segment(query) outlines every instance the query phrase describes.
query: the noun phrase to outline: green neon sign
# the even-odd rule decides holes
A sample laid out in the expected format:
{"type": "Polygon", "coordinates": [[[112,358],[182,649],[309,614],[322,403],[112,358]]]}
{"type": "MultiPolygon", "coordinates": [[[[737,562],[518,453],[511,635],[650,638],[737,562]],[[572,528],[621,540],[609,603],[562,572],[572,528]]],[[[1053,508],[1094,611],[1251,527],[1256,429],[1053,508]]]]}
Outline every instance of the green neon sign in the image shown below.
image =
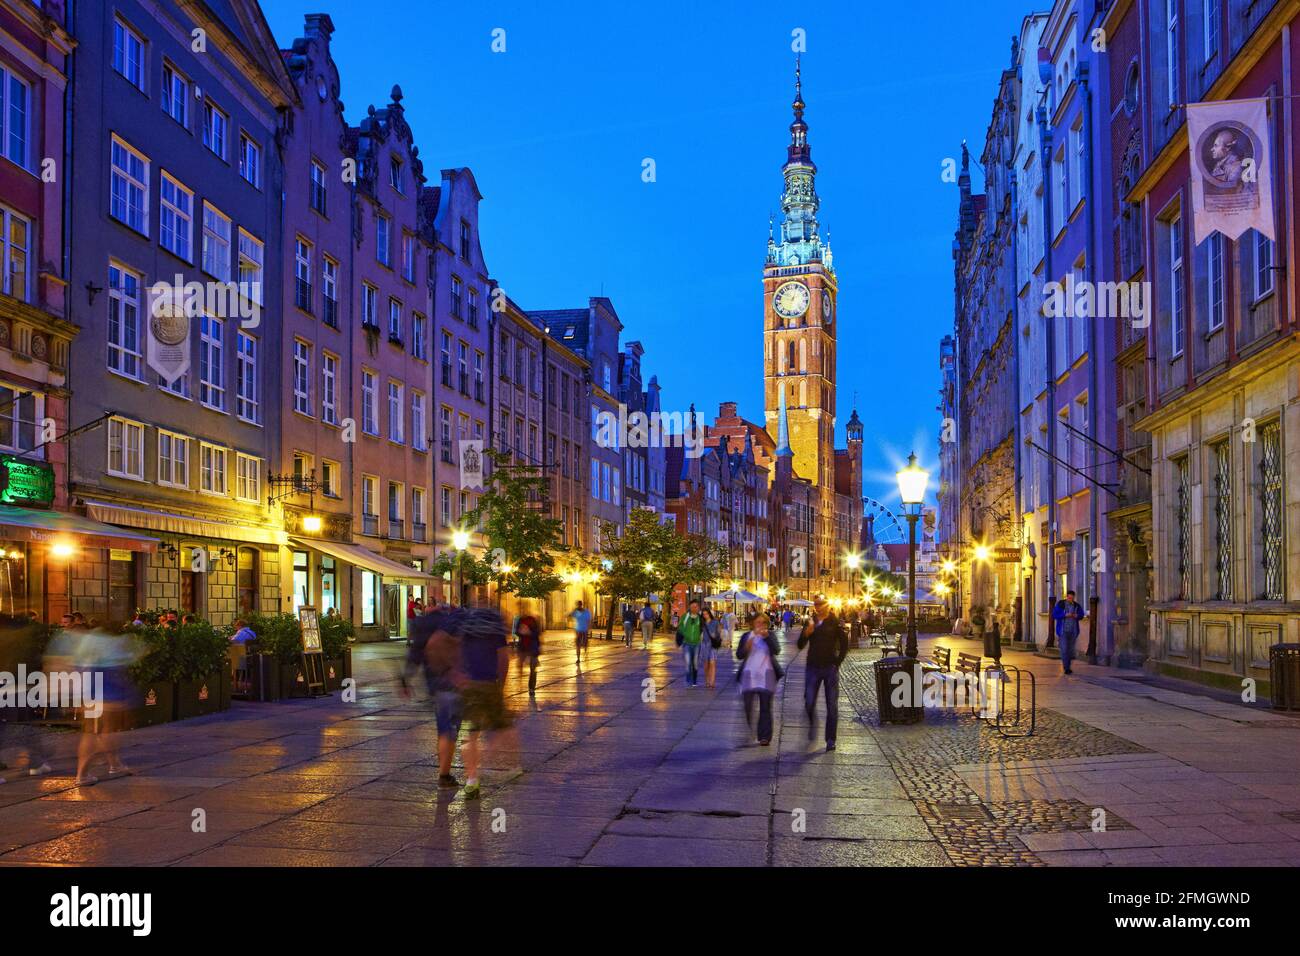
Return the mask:
{"type": "Polygon", "coordinates": [[[47,464],[20,459],[10,455],[0,455],[0,502],[11,504],[33,504],[45,506],[52,504],[54,497],[54,475],[52,467],[47,464]]]}

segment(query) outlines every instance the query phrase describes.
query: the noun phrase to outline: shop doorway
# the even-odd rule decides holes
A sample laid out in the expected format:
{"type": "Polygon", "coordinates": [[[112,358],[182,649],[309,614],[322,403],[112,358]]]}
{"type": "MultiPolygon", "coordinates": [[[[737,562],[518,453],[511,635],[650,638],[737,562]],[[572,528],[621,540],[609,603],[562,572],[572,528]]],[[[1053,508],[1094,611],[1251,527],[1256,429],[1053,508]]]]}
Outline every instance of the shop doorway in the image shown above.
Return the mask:
{"type": "Polygon", "coordinates": [[[390,638],[402,637],[405,627],[405,607],[402,598],[403,586],[395,584],[383,584],[383,595],[384,621],[390,638]]]}

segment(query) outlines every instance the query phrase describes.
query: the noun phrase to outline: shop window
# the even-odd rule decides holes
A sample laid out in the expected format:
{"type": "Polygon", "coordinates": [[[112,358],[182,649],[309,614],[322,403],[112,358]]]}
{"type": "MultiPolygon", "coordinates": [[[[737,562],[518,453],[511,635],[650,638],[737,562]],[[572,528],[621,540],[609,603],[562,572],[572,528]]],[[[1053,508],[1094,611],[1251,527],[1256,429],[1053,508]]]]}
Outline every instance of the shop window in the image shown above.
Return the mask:
{"type": "Polygon", "coordinates": [[[328,557],[321,557],[321,609],[322,616],[332,608],[338,609],[337,576],[335,559],[328,557]]]}
{"type": "Polygon", "coordinates": [[[363,626],[375,626],[378,622],[378,616],[380,596],[380,580],[378,575],[372,572],[362,570],[362,597],[361,622],[363,626]]]}
{"type": "Polygon", "coordinates": [[[292,606],[294,615],[297,616],[299,608],[304,605],[310,604],[309,581],[309,559],[306,551],[293,551],[293,585],[292,606]]]}

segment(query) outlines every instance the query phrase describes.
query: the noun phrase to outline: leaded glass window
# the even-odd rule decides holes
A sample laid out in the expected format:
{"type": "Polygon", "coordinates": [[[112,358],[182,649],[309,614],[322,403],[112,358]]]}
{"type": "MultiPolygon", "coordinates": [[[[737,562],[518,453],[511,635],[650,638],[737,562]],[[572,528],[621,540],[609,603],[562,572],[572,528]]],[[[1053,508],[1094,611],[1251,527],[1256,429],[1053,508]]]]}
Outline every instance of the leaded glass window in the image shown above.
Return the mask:
{"type": "Polygon", "coordinates": [[[1229,601],[1233,599],[1232,576],[1232,506],[1231,449],[1228,441],[1222,441],[1212,446],[1214,469],[1214,511],[1216,527],[1216,552],[1217,596],[1219,600],[1229,601]]]}
{"type": "Polygon", "coordinates": [[[1266,600],[1284,600],[1283,543],[1283,484],[1281,430],[1280,422],[1275,421],[1262,427],[1259,433],[1260,463],[1260,501],[1263,586],[1262,598],[1266,600]]]}
{"type": "Polygon", "coordinates": [[[1184,457],[1176,461],[1177,482],[1176,520],[1177,524],[1177,563],[1179,574],[1179,598],[1185,600],[1191,599],[1192,554],[1190,479],[1188,458],[1184,457]]]}

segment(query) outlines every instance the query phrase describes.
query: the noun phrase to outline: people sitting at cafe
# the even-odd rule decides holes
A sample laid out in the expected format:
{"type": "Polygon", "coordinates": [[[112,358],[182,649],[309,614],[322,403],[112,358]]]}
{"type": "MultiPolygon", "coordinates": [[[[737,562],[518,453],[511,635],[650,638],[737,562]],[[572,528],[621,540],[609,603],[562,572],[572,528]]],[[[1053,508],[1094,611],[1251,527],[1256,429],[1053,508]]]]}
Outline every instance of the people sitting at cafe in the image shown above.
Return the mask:
{"type": "Polygon", "coordinates": [[[257,635],[248,625],[246,621],[242,619],[238,619],[233,622],[233,629],[230,639],[232,643],[239,644],[246,644],[250,641],[256,639],[257,635]]]}

